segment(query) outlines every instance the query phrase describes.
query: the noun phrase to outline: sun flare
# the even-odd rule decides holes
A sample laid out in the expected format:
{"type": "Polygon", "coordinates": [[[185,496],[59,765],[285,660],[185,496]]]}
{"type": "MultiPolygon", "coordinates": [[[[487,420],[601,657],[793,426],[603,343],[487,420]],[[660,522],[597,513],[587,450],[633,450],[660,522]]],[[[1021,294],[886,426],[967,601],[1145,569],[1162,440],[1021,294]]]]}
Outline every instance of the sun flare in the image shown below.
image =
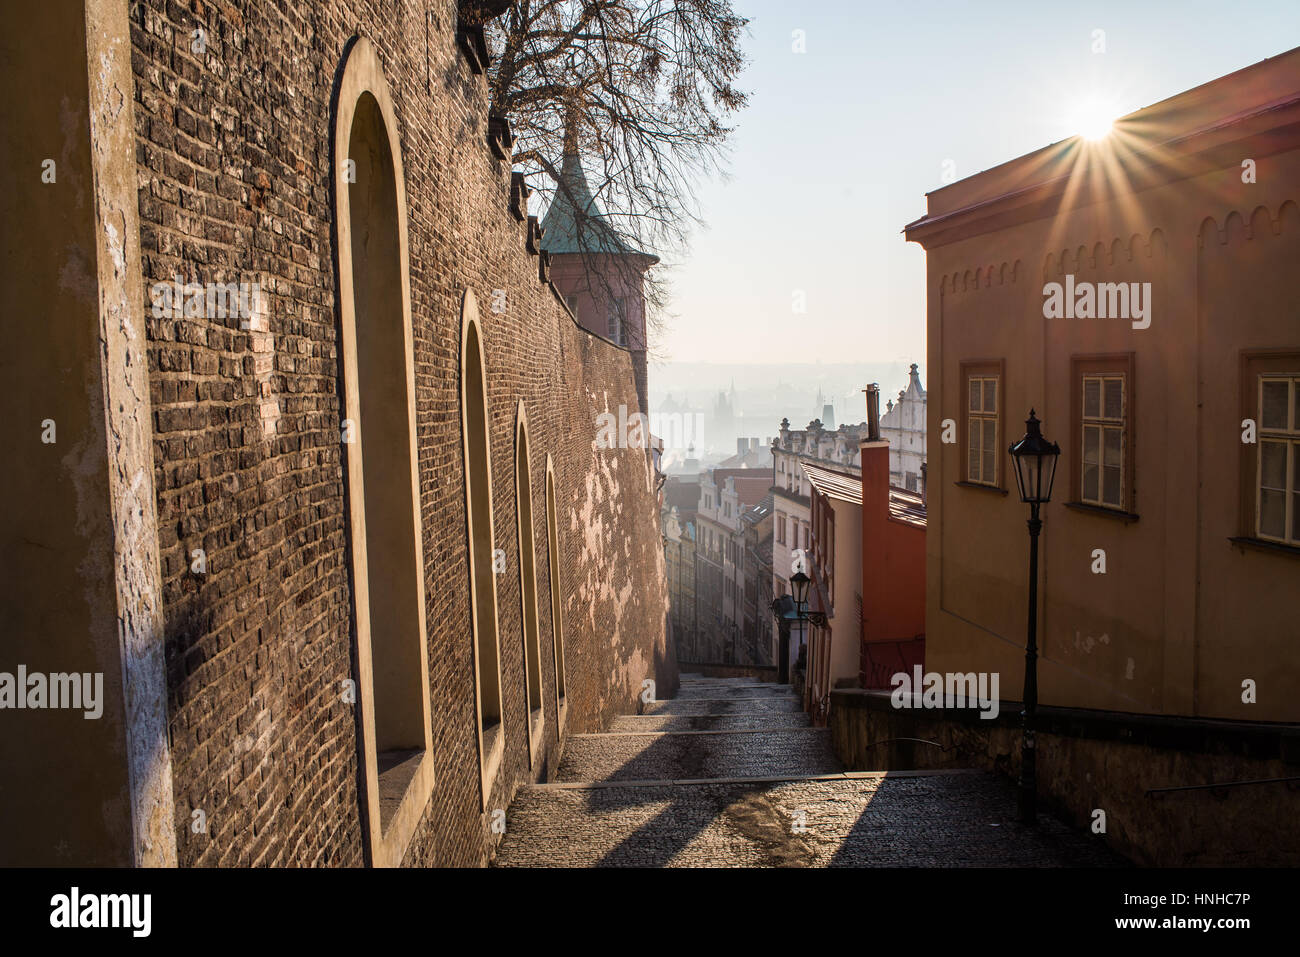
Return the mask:
{"type": "Polygon", "coordinates": [[[1100,98],[1092,97],[1077,104],[1071,116],[1071,128],[1086,139],[1092,141],[1098,141],[1109,135],[1119,111],[1112,103],[1100,98]]]}

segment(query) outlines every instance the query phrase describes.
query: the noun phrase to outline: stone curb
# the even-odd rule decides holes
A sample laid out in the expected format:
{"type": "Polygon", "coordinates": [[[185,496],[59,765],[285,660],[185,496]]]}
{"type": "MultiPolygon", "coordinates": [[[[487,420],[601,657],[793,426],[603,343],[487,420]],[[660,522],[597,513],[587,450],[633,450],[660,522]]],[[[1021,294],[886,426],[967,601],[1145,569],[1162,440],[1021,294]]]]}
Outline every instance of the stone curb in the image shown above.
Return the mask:
{"type": "Polygon", "coordinates": [[[564,782],[529,784],[520,789],[561,790],[586,790],[612,788],[630,788],[752,784],[866,780],[892,778],[897,779],[953,775],[980,775],[988,773],[979,768],[959,768],[903,771],[859,771],[831,773],[816,775],[799,775],[689,779],[662,779],[586,782],[564,782]]]}
{"type": "MultiPolygon", "coordinates": [[[[725,735],[738,734],[808,732],[829,733],[830,728],[806,726],[778,726],[769,728],[692,730],[678,731],[669,730],[657,731],[613,731],[593,733],[581,733],[570,735],[569,738],[603,738],[637,736],[651,736],[660,737],[678,735],[725,735]]],[[[693,715],[686,715],[680,717],[698,717],[693,715]]]]}

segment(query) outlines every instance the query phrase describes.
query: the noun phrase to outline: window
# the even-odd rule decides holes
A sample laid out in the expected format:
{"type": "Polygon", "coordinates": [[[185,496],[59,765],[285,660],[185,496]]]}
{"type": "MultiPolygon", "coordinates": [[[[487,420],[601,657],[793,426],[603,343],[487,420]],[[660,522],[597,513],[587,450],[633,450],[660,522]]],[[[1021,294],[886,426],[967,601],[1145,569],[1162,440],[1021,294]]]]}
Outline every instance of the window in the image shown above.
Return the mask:
{"type": "Polygon", "coordinates": [[[1000,436],[999,422],[1000,384],[1001,377],[997,375],[969,375],[966,380],[967,420],[966,427],[966,481],[978,484],[998,486],[998,471],[1000,436]]]}
{"type": "Polygon", "coordinates": [[[1071,403],[1073,446],[1069,453],[1079,457],[1071,468],[1070,484],[1071,498],[1074,503],[1126,513],[1134,512],[1134,401],[1134,358],[1132,354],[1073,357],[1071,361],[1072,398],[1071,403]]]}
{"type": "Polygon", "coordinates": [[[626,300],[622,298],[614,298],[608,317],[609,336],[612,341],[619,345],[626,345],[626,300]]]}
{"type": "Polygon", "coordinates": [[[917,482],[918,481],[916,473],[908,471],[905,476],[905,488],[910,491],[917,491],[917,482]]]}
{"type": "Polygon", "coordinates": [[[579,315],[579,301],[576,295],[564,297],[567,306],[576,320],[579,315]]]}
{"type": "Polygon", "coordinates": [[[1259,538],[1300,546],[1300,374],[1292,375],[1258,375],[1258,457],[1256,475],[1257,504],[1255,530],[1259,538]]]}
{"type": "Polygon", "coordinates": [[[776,519],[775,526],[776,540],[778,544],[786,544],[786,521],[785,516],[779,514],[776,519]]]}
{"type": "Polygon", "coordinates": [[[834,555],[835,543],[835,517],[833,509],[829,505],[829,500],[825,500],[824,538],[823,557],[827,598],[830,609],[834,609],[835,599],[834,555]]]}
{"type": "Polygon", "coordinates": [[[1083,406],[1081,466],[1082,470],[1080,499],[1085,503],[1117,508],[1122,506],[1125,426],[1124,376],[1092,376],[1084,375],[1082,379],[1082,402],[1083,406]]]}

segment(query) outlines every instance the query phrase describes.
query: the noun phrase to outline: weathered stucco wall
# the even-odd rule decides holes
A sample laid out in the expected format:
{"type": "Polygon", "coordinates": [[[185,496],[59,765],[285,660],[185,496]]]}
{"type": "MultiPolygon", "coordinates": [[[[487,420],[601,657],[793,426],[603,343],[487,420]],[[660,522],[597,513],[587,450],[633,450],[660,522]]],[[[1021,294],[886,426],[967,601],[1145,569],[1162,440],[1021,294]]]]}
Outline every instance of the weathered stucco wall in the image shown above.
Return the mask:
{"type": "Polygon", "coordinates": [[[966,485],[960,443],[932,443],[929,459],[926,665],[935,671],[1001,671],[1004,692],[1018,695],[1027,615],[1028,509],[1018,498],[1008,446],[1024,434],[1030,408],[1035,409],[1045,435],[1062,447],[1052,499],[1042,510],[1039,677],[1041,701],[1054,705],[1253,721],[1296,721],[1300,716],[1300,673],[1293,651],[1300,629],[1287,604],[1276,599],[1300,581],[1300,558],[1295,549],[1244,546],[1229,539],[1244,535],[1239,517],[1255,473],[1241,474],[1242,419],[1259,415],[1242,408],[1243,352],[1265,350],[1300,354],[1291,268],[1300,253],[1300,160],[1294,115],[1265,107],[1283,91],[1294,91],[1300,52],[1292,51],[1180,97],[1206,130],[1161,161],[1127,154],[1137,129],[1095,146],[1064,143],[931,193],[930,216],[946,220],[910,233],[926,246],[928,286],[929,430],[934,437],[949,419],[966,429],[962,362],[1004,362],[997,457],[1000,490],[966,485]],[[1071,487],[1081,467],[1081,435],[1072,410],[1079,387],[1071,360],[1099,356],[1132,357],[1125,413],[1133,428],[1125,449],[1127,512],[1070,507],[1071,487]],[[1044,285],[1071,275],[1080,283],[1150,283],[1148,328],[1124,319],[1044,319],[1044,285]],[[1034,186],[1033,201],[994,199],[1048,179],[1035,164],[1048,163],[1054,190],[1069,181],[1066,200],[1034,186]],[[1133,184],[1113,171],[1124,162],[1143,172],[1133,184]],[[1106,553],[1106,574],[1092,572],[1096,549],[1106,553]],[[1247,156],[1259,167],[1249,182],[1242,166],[1247,156]],[[1247,680],[1257,688],[1253,699],[1242,691],[1247,680]]]}
{"type": "Polygon", "coordinates": [[[52,6],[2,42],[4,96],[0,96],[0,151],[11,160],[16,177],[0,212],[0,249],[6,272],[0,305],[15,346],[3,354],[3,418],[13,426],[13,460],[0,474],[0,489],[7,504],[0,524],[0,634],[3,638],[4,710],[0,720],[0,819],[12,823],[0,841],[0,864],[167,865],[175,862],[170,764],[165,732],[161,603],[152,483],[148,389],[140,290],[130,58],[125,8],[104,0],[52,6]],[[27,698],[32,675],[47,683],[45,698],[27,698]]]}

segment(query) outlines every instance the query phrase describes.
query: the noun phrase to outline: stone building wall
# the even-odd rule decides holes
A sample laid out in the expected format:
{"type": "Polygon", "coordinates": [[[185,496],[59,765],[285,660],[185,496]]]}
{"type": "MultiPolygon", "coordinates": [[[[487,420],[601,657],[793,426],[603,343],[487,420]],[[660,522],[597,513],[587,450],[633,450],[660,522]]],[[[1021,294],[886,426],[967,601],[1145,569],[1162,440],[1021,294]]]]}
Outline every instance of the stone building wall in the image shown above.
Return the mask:
{"type": "MultiPolygon", "coordinates": [[[[1293,726],[1267,723],[1172,720],[1166,717],[1040,706],[1036,720],[1036,775],[1041,808],[1087,832],[1142,867],[1296,866],[1300,859],[1300,834],[1293,825],[1296,766],[1300,765],[1300,735],[1293,726]],[[1105,832],[1099,832],[1098,810],[1104,812],[1105,832]]],[[[829,724],[835,753],[848,769],[882,771],[979,767],[1018,780],[1023,732],[1018,702],[1001,701],[996,716],[987,719],[979,708],[896,708],[889,691],[833,690],[829,724]]]]}
{"type": "Polygon", "coordinates": [[[552,456],[556,477],[568,697],[566,733],[598,730],[614,714],[636,711],[643,678],[656,678],[660,697],[672,693],[677,671],[665,627],[664,563],[650,463],[645,450],[593,450],[597,414],[640,405],[632,355],[579,329],[525,250],[525,225],[508,212],[510,168],[487,148],[487,90],[457,47],[454,2],[194,3],[191,10],[162,0],[140,0],[130,17],[144,297],[158,282],[259,282],[263,294],[251,319],[157,318],[146,309],[178,861],[183,865],[357,865],[366,861],[358,798],[358,721],[339,689],[356,671],[352,633],[331,164],[332,95],[349,39],[365,35],[379,54],[396,111],[406,190],[430,691],[436,783],[404,864],[476,864],[491,854],[491,811],[505,809],[519,784],[543,777],[559,756],[549,600],[538,601],[546,722],[543,758],[530,770],[525,724],[522,625],[514,492],[515,420],[520,399],[527,411],[539,595],[548,595],[545,492],[546,456],[552,456]],[[506,554],[506,572],[497,576],[505,757],[483,810],[480,799],[459,382],[461,302],[467,288],[478,298],[487,366],[496,543],[506,554]],[[195,549],[204,550],[205,573],[193,571],[195,549]]]}

